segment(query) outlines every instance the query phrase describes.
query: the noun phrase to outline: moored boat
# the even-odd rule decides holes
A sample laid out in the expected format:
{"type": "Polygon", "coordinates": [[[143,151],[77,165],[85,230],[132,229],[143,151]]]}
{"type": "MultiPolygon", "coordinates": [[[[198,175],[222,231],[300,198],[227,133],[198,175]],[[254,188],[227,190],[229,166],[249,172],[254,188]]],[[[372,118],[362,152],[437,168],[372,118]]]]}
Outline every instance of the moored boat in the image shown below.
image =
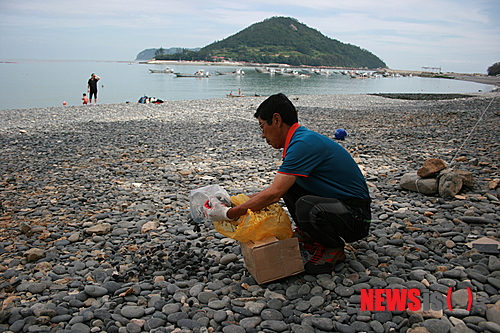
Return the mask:
{"type": "Polygon", "coordinates": [[[203,78],[207,78],[211,76],[212,75],[208,73],[210,72],[205,72],[202,70],[200,70],[193,74],[177,73],[173,73],[178,77],[194,77],[203,78]]]}
{"type": "Polygon", "coordinates": [[[279,72],[276,73],[283,76],[297,77],[306,78],[310,77],[310,75],[306,74],[299,73],[297,70],[283,70],[279,72]]]}
{"type": "Polygon", "coordinates": [[[150,72],[153,73],[174,73],[174,70],[167,67],[166,69],[162,70],[149,69],[150,72]]]}
{"type": "Polygon", "coordinates": [[[216,71],[216,74],[219,75],[228,75],[241,76],[245,75],[245,72],[241,69],[236,69],[236,70],[232,72],[228,72],[216,71]]]}

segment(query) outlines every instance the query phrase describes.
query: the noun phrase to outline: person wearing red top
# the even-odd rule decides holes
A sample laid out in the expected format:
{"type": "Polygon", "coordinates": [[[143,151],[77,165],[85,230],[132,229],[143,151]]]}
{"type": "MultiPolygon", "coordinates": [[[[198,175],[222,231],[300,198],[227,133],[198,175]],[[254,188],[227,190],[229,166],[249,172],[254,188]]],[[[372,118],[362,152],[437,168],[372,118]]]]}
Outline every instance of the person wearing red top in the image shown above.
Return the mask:
{"type": "Polygon", "coordinates": [[[89,103],[89,99],[88,98],[86,95],[86,93],[83,93],[83,99],[82,97],[83,103],[83,105],[87,105],[89,103]]]}
{"type": "Polygon", "coordinates": [[[370,197],[365,178],[351,155],[339,144],[332,139],[310,130],[298,124],[298,116],[294,105],[284,94],[271,95],[260,105],[253,116],[257,118],[264,140],[275,149],[283,149],[283,162],[269,187],[253,195],[244,203],[234,207],[227,207],[216,198],[210,198],[210,204],[204,208],[204,214],[213,221],[237,219],[249,210],[256,211],[283,199],[294,222],[297,227],[294,233],[303,247],[311,254],[305,265],[306,272],[313,274],[328,273],[332,271],[336,263],[345,260],[344,247],[346,242],[353,242],[368,236],[371,219],[370,197]]]}

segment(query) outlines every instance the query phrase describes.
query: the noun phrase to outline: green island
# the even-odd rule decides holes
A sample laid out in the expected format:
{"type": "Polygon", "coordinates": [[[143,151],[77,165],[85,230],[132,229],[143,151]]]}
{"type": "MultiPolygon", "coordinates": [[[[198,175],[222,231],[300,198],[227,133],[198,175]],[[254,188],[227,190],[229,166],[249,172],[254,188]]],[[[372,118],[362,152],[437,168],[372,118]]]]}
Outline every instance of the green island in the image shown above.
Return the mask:
{"type": "Polygon", "coordinates": [[[320,32],[301,23],[294,18],[286,17],[273,17],[252,25],[239,32],[220,41],[216,41],[196,51],[180,48],[180,52],[164,54],[161,50],[155,54],[155,60],[209,61],[218,62],[230,61],[248,63],[276,63],[294,66],[319,66],[365,68],[387,68],[386,64],[378,57],[369,51],[354,45],[344,43],[326,36],[320,32]]]}

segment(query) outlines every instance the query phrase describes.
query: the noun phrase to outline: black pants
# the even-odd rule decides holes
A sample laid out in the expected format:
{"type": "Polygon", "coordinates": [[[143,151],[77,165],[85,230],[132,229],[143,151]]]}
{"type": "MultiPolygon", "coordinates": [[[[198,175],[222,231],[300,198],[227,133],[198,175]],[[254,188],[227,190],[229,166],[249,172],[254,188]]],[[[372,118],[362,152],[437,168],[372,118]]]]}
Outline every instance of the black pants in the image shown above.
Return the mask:
{"type": "Polygon", "coordinates": [[[335,248],[344,247],[345,242],[354,242],[367,236],[369,231],[371,217],[370,200],[365,200],[354,198],[343,200],[332,198],[326,198],[314,195],[307,191],[295,183],[288,191],[284,198],[285,203],[295,223],[299,229],[316,242],[328,248],[335,248]]]}

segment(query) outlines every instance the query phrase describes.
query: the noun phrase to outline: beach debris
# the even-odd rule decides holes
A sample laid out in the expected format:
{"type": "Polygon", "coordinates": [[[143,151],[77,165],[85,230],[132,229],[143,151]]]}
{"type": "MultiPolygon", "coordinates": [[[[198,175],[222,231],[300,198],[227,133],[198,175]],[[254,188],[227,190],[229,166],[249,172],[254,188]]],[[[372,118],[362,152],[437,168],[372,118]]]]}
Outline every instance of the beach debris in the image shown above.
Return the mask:
{"type": "Polygon", "coordinates": [[[479,252],[486,253],[500,253],[500,242],[491,238],[487,237],[482,237],[480,238],[465,244],[469,247],[469,248],[478,250],[479,252]]]}

